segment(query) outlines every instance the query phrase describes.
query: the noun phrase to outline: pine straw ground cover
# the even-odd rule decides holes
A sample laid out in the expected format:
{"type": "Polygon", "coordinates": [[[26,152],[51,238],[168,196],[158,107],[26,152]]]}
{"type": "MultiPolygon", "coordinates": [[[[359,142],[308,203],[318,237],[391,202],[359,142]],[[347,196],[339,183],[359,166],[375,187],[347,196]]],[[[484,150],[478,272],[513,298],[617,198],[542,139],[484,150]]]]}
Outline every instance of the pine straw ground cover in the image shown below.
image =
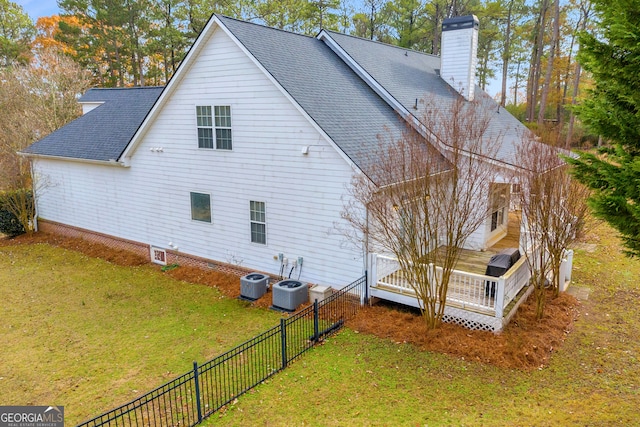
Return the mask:
{"type": "Polygon", "coordinates": [[[395,306],[388,306],[380,304],[365,308],[359,312],[355,319],[347,324],[356,331],[372,334],[399,343],[410,343],[424,350],[448,354],[465,360],[481,362],[507,368],[530,370],[546,366],[554,350],[560,347],[573,327],[573,322],[578,317],[577,300],[572,296],[564,293],[552,300],[550,292],[544,318],[539,322],[535,320],[535,305],[532,297],[520,307],[516,315],[502,333],[497,334],[485,331],[473,331],[457,325],[445,323],[435,330],[427,330],[424,321],[418,313],[395,306]]]}
{"type": "MultiPolygon", "coordinates": [[[[405,307],[388,305],[381,303],[362,309],[355,318],[348,322],[349,327],[359,332],[371,334],[400,343],[411,343],[424,350],[448,354],[462,358],[507,368],[530,370],[546,365],[552,352],[560,346],[571,329],[578,312],[576,299],[565,293],[554,299],[549,294],[544,319],[539,322],[535,320],[535,307],[532,297],[520,307],[519,311],[502,333],[498,334],[484,331],[473,331],[454,324],[444,324],[436,331],[428,331],[419,313],[405,307]]],[[[137,266],[148,263],[147,259],[126,251],[115,250],[104,245],[77,238],[71,238],[39,233],[29,236],[21,236],[0,244],[23,244],[44,242],[57,246],[81,252],[88,256],[100,258],[121,266],[137,266]]],[[[238,277],[230,274],[188,266],[180,266],[173,269],[168,269],[165,273],[178,280],[215,287],[231,299],[240,296],[238,277]]],[[[265,308],[271,305],[271,293],[267,293],[252,305],[265,308]]]]}

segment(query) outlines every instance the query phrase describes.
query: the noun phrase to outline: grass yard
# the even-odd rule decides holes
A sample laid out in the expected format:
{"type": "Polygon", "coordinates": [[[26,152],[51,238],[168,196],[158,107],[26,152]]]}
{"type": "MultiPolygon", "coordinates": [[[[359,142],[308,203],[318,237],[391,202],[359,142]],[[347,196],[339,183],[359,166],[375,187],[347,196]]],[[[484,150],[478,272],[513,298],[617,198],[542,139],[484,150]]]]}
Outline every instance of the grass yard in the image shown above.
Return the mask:
{"type": "MultiPolygon", "coordinates": [[[[640,261],[623,257],[618,239],[610,228],[600,224],[576,252],[572,287],[589,289],[588,299],[580,302],[577,320],[540,368],[507,368],[475,361],[474,350],[487,346],[487,335],[458,331],[458,356],[423,350],[421,346],[357,331],[354,324],[303,356],[300,360],[204,422],[207,426],[288,425],[337,426],[573,426],[640,425],[640,311],[636,308],[640,299],[640,261]],[[459,353],[460,347],[469,347],[469,353],[459,353]]],[[[190,369],[192,360],[205,361],[277,323],[277,313],[249,306],[210,287],[177,281],[172,276],[214,285],[216,277],[182,267],[166,274],[151,266],[118,267],[117,253],[112,253],[114,264],[47,244],[25,243],[15,246],[0,246],[0,338],[4,344],[0,353],[0,404],[64,404],[68,426],[120,404],[190,369]]],[[[525,354],[541,350],[517,334],[504,334],[517,342],[497,345],[522,348],[525,354]]],[[[236,279],[219,288],[230,296],[237,290],[236,279]]],[[[101,252],[104,248],[84,247],[85,253],[101,252]]],[[[66,242],[73,248],[83,246],[76,242],[66,242]]],[[[392,325],[376,328],[388,332],[392,325]]]]}
{"type": "Polygon", "coordinates": [[[621,256],[619,242],[610,228],[600,224],[588,238],[588,244],[576,252],[572,286],[588,288],[591,295],[579,305],[580,316],[562,346],[554,350],[548,366],[534,370],[507,369],[442,354],[423,351],[412,345],[400,343],[347,329],[310,352],[287,369],[205,422],[209,426],[283,425],[344,426],[623,426],[640,425],[640,310],[640,261],[621,256]]]}
{"type": "Polygon", "coordinates": [[[254,308],[243,302],[225,297],[216,289],[175,280],[153,266],[123,267],[70,250],[43,244],[0,246],[0,405],[65,405],[65,425],[73,425],[134,398],[191,369],[193,361],[203,362],[227,350],[277,323],[279,315],[270,311],[254,308]]]}

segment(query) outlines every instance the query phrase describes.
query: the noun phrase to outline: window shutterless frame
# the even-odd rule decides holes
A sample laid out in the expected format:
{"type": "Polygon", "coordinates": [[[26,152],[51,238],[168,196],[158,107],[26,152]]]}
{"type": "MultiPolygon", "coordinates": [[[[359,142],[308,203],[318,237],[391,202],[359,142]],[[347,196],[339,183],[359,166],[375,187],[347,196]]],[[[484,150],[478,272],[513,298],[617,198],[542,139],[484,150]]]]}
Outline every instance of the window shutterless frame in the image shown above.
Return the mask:
{"type": "Polygon", "coordinates": [[[266,244],[266,209],[265,202],[255,201],[250,201],[250,216],[251,238],[251,243],[266,244]]]}
{"type": "Polygon", "coordinates": [[[190,192],[191,212],[191,218],[192,220],[210,223],[212,222],[211,213],[211,198],[210,194],[194,192],[190,192]]]}
{"type": "Polygon", "coordinates": [[[212,149],[214,146],[213,122],[211,106],[196,106],[197,131],[198,139],[198,147],[212,149]]]}
{"type": "Polygon", "coordinates": [[[233,145],[232,140],[231,111],[231,106],[208,106],[196,106],[196,119],[198,143],[198,148],[222,150],[232,150],[233,145]]]}

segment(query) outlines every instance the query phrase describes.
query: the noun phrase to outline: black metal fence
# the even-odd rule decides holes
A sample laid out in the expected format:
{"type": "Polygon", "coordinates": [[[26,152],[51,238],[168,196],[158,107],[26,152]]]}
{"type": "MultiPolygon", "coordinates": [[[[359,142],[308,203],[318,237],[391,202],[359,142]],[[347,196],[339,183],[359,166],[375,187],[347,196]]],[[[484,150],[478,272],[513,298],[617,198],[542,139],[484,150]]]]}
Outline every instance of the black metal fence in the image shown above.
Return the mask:
{"type": "Polygon", "coordinates": [[[193,370],[121,406],[78,425],[78,427],[121,426],[194,426],[232,401],[281,370],[326,337],[338,331],[348,319],[354,316],[367,299],[366,275],[321,301],[313,304],[287,318],[282,318],[280,324],[200,366],[194,361],[193,370]]]}

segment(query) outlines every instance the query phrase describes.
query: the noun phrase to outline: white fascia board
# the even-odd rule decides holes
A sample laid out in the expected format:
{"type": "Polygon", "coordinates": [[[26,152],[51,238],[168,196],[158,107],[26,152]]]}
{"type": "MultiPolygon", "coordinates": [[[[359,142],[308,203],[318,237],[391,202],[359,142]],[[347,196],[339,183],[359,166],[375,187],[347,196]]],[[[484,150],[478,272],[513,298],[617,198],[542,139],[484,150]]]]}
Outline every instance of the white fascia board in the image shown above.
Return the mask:
{"type": "Polygon", "coordinates": [[[142,140],[151,124],[155,119],[166,102],[191,66],[194,59],[198,54],[217,26],[221,26],[220,20],[213,14],[190,49],[178,68],[165,87],[159,97],[146,117],[121,155],[119,160],[126,165],[130,165],[131,157],[142,140]]]}
{"type": "Polygon", "coordinates": [[[55,160],[66,161],[89,164],[108,166],[129,167],[129,165],[124,162],[119,161],[115,159],[109,160],[108,161],[102,160],[87,159],[59,156],[36,154],[20,152],[17,152],[17,154],[23,157],[34,159],[55,160]]]}

